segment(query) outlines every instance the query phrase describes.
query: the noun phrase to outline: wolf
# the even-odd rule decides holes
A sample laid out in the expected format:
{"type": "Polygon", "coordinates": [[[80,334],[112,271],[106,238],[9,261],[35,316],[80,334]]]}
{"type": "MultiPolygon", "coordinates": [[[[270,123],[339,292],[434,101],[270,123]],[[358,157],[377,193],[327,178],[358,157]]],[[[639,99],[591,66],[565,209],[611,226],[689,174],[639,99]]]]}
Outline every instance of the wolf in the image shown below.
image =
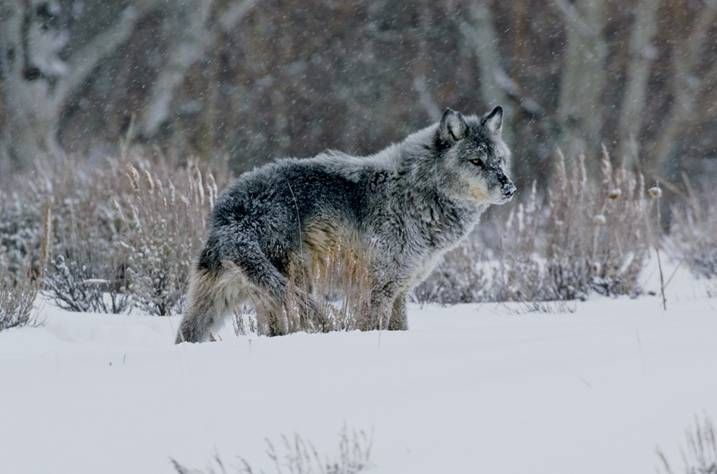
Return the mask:
{"type": "Polygon", "coordinates": [[[326,152],[307,159],[282,159],[243,174],[218,198],[210,219],[209,234],[191,277],[186,311],[178,331],[176,343],[207,341],[236,305],[246,302],[254,304],[260,326],[269,335],[285,334],[287,329],[281,320],[281,309],[287,297],[293,295],[309,318],[321,319],[318,303],[297,286],[291,284],[289,276],[293,264],[301,265],[313,254],[320,254],[342,239],[348,238],[365,252],[370,291],[368,318],[361,329],[407,330],[406,299],[410,290],[428,276],[444,253],[458,245],[471,231],[488,205],[507,203],[517,190],[508,173],[511,154],[502,137],[503,107],[497,106],[483,116],[465,115],[449,108],[443,114],[441,120],[370,156],[359,157],[339,152],[326,152]]]}

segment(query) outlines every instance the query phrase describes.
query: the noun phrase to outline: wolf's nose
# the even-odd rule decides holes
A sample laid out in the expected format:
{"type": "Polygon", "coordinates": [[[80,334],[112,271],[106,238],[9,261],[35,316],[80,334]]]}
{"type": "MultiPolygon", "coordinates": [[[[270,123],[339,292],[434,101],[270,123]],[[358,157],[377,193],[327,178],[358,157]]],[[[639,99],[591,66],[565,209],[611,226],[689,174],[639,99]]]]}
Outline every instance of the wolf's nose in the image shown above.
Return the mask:
{"type": "Polygon", "coordinates": [[[506,183],[502,188],[503,195],[508,198],[511,197],[515,194],[516,190],[516,186],[512,183],[506,183]]]}

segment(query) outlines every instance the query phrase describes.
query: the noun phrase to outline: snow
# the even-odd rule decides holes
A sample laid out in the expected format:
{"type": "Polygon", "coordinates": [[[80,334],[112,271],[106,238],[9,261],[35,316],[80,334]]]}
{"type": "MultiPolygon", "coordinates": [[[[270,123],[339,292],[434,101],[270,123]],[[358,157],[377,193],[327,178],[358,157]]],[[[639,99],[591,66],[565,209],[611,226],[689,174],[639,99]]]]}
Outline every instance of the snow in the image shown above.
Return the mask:
{"type": "Polygon", "coordinates": [[[277,338],[235,336],[228,327],[218,343],[172,345],[178,318],[67,313],[45,302],[39,310],[46,323],[40,328],[23,328],[0,332],[0,473],[172,473],[169,457],[193,467],[206,467],[215,453],[232,465],[239,454],[260,467],[266,460],[264,439],[297,432],[325,454],[334,456],[341,426],[373,432],[372,471],[378,473],[488,472],[493,473],[655,473],[657,445],[678,460],[684,432],[697,414],[717,415],[717,299],[705,297],[705,284],[678,273],[668,288],[668,312],[662,310],[660,297],[648,296],[633,300],[596,298],[570,306],[574,314],[520,314],[520,305],[410,306],[408,332],[300,334],[277,338]]]}

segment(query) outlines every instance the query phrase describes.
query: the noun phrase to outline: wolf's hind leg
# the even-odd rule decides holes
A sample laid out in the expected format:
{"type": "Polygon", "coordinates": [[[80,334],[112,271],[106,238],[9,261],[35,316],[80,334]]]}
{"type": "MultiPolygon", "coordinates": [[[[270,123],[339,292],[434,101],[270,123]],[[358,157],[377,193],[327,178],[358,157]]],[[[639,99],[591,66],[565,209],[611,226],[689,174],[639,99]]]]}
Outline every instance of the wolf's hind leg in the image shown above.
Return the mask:
{"type": "Polygon", "coordinates": [[[176,338],[176,343],[187,342],[203,342],[210,338],[212,330],[218,329],[232,309],[248,296],[248,284],[238,268],[230,268],[222,267],[217,270],[210,270],[198,269],[193,274],[190,283],[187,307],[176,338]]]}
{"type": "Polygon", "coordinates": [[[290,284],[288,278],[277,269],[263,252],[255,245],[248,244],[237,247],[237,252],[230,258],[243,271],[251,285],[257,313],[259,328],[262,333],[270,336],[287,334],[291,329],[298,329],[287,318],[287,305],[292,305],[300,313],[299,318],[308,318],[316,326],[321,329],[328,327],[320,307],[301,285],[290,284]]]}

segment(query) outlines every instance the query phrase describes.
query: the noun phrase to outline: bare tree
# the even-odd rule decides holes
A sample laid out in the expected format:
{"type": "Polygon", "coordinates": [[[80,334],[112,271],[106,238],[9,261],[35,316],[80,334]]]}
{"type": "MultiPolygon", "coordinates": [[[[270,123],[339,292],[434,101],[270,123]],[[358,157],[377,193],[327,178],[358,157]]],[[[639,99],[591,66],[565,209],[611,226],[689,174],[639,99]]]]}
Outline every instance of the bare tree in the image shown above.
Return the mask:
{"type": "Polygon", "coordinates": [[[100,61],[114,51],[128,39],[139,19],[153,7],[155,2],[148,0],[139,0],[124,10],[116,22],[97,35],[67,58],[61,57],[70,32],[58,21],[60,6],[56,0],[0,0],[0,50],[2,54],[0,91],[5,108],[5,121],[0,142],[0,159],[4,156],[16,165],[38,158],[58,156],[63,153],[57,137],[61,115],[68,99],[85,81],[100,61]]]}

